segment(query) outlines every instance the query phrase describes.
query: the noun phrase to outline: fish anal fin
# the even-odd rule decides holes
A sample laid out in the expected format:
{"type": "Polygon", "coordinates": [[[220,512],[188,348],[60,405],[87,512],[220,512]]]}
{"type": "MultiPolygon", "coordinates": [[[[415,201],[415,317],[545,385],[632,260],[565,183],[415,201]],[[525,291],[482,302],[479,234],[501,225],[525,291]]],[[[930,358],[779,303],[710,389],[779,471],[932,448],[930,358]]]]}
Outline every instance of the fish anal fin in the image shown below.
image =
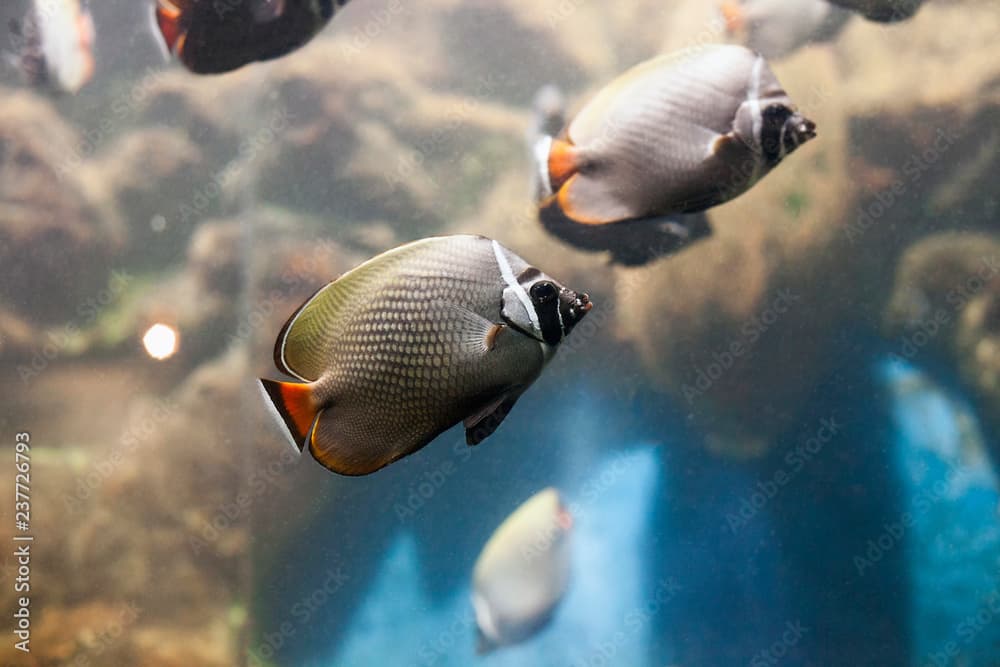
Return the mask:
{"type": "Polygon", "coordinates": [[[644,217],[644,212],[635,210],[624,203],[607,178],[594,174],[577,173],[570,178],[558,192],[557,201],[564,214],[574,222],[589,225],[601,225],[629,219],[644,217]]]}
{"type": "Polygon", "coordinates": [[[292,382],[281,382],[261,378],[260,385],[275,411],[286,427],[291,438],[300,451],[304,448],[307,437],[317,416],[318,408],[313,397],[312,388],[309,384],[292,382]]]}
{"type": "Polygon", "coordinates": [[[471,446],[477,445],[488,437],[498,428],[510,411],[520,396],[519,392],[502,395],[465,419],[463,425],[466,431],[466,443],[471,446]]]}
{"type": "Polygon", "coordinates": [[[369,415],[347,407],[339,411],[335,405],[320,412],[309,440],[310,453],[319,463],[332,472],[347,476],[364,476],[375,472],[399,459],[419,450],[440,434],[440,430],[414,439],[406,435],[373,434],[369,415]]]}

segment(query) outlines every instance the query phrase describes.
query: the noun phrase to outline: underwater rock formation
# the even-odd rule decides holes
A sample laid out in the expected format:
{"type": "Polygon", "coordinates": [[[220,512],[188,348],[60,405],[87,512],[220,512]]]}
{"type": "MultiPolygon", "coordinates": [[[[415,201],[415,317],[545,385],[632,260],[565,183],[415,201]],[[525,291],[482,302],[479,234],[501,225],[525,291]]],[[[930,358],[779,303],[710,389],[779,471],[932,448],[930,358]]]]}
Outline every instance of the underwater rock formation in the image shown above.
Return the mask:
{"type": "Polygon", "coordinates": [[[114,215],[81,179],[79,167],[84,157],[79,152],[79,139],[74,129],[57,114],[45,100],[30,93],[0,90],[0,263],[4,268],[4,278],[0,283],[0,300],[4,306],[48,323],[64,321],[67,315],[78,316],[79,306],[107,285],[112,260],[124,241],[123,229],[114,215]]]}
{"type": "Polygon", "coordinates": [[[994,85],[1000,64],[989,56],[989,28],[962,31],[961,39],[941,26],[970,20],[969,11],[993,26],[997,17],[982,5],[948,8],[931,4],[899,33],[857,23],[834,48],[804,51],[777,66],[780,78],[818,123],[819,139],[788,159],[798,167],[770,175],[758,189],[709,214],[717,235],[645,270],[618,270],[619,300],[627,309],[620,323],[622,335],[635,341],[656,384],[689,408],[715,447],[741,457],[764,449],[773,436],[790,427],[807,389],[835,370],[841,356],[851,353],[850,334],[877,326],[883,305],[889,300],[895,262],[910,244],[939,229],[997,229],[990,180],[998,167],[993,135],[982,136],[983,128],[996,127],[1000,104],[994,85]],[[922,68],[900,68],[900,49],[914,54],[936,52],[933,78],[922,68]],[[944,70],[969,72],[961,77],[948,76],[944,70]]]}
{"type": "Polygon", "coordinates": [[[957,376],[977,402],[983,417],[993,429],[1000,429],[1000,289],[1000,236],[942,233],[931,236],[908,248],[897,269],[892,295],[885,313],[885,325],[888,335],[898,342],[897,354],[907,361],[919,362],[930,356],[930,361],[955,369],[957,376]]]}

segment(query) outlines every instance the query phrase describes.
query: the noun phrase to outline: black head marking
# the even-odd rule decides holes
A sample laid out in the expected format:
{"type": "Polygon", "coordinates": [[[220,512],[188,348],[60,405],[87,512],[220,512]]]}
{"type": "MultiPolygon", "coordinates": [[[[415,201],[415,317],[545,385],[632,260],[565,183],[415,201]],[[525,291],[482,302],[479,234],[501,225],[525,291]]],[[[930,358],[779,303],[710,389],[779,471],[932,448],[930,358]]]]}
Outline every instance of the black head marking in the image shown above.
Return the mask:
{"type": "Polygon", "coordinates": [[[762,122],[760,138],[762,153],[767,165],[772,166],[777,164],[784,156],[788,152],[784,147],[786,127],[786,122],[793,113],[786,105],[774,104],[765,108],[762,113],[762,122]]]}

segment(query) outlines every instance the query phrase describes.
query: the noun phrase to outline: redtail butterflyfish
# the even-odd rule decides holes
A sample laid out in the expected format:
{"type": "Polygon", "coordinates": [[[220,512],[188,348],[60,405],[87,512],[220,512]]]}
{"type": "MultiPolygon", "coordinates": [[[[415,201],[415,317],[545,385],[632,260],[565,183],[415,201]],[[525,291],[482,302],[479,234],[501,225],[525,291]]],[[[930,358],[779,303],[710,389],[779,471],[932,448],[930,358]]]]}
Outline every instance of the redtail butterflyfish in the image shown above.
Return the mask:
{"type": "Polygon", "coordinates": [[[416,241],[378,255],[319,290],[291,316],[277,339],[273,357],[278,368],[301,382],[260,381],[263,389],[298,449],[306,448],[326,468],[344,475],[367,475],[424,447],[441,432],[462,421],[468,445],[478,444],[497,428],[520,397],[538,377],[563,340],[592,307],[588,296],[568,289],[497,242],[479,236],[457,235],[416,241]]]}

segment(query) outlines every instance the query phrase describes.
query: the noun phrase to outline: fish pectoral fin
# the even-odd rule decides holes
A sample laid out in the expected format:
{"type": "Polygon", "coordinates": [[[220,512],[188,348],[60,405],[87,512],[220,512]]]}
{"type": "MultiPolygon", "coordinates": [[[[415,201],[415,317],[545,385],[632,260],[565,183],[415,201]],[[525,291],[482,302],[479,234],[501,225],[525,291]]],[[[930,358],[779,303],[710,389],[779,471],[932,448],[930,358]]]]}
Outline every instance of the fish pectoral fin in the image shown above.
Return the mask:
{"type": "Polygon", "coordinates": [[[746,154],[746,146],[732,131],[727,133],[718,135],[713,139],[708,148],[708,155],[717,157],[727,161],[731,160],[735,161],[745,158],[746,154]]]}
{"type": "Polygon", "coordinates": [[[502,331],[507,328],[504,324],[496,323],[460,305],[451,303],[438,301],[432,307],[441,307],[449,312],[449,318],[453,321],[459,335],[459,344],[462,349],[474,356],[480,356],[493,350],[502,331]]]}
{"type": "Polygon", "coordinates": [[[501,424],[520,396],[520,392],[504,394],[464,420],[463,425],[466,430],[466,441],[469,446],[475,446],[491,435],[501,424]]]}
{"type": "Polygon", "coordinates": [[[613,174],[597,175],[578,173],[570,178],[558,192],[557,201],[564,215],[573,221],[582,224],[594,225],[607,224],[624,220],[644,217],[645,213],[628,203],[622,198],[624,187],[616,185],[613,174]]]}

